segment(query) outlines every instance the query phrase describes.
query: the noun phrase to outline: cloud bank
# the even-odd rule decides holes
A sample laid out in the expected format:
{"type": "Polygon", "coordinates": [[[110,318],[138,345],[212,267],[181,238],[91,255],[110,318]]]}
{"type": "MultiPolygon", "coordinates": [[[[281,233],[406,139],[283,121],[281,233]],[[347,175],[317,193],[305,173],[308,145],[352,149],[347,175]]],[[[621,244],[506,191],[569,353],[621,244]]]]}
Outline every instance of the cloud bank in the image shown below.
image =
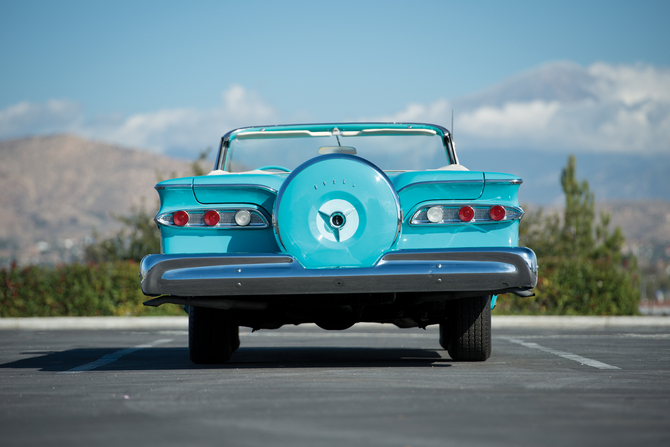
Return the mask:
{"type": "Polygon", "coordinates": [[[87,120],[81,107],[76,103],[65,100],[53,100],[43,104],[19,103],[0,111],[0,138],[10,138],[30,135],[61,132],[72,132],[92,139],[108,141],[124,146],[151,150],[151,151],[189,156],[217,143],[224,132],[233,128],[253,124],[271,124],[276,122],[278,116],[276,111],[254,92],[240,85],[232,85],[222,93],[220,106],[212,109],[200,110],[193,108],[176,108],[136,114],[126,117],[114,115],[102,116],[87,120]]]}
{"type": "MultiPolygon", "coordinates": [[[[379,121],[424,121],[450,126],[452,107],[455,111],[455,139],[460,148],[530,148],[539,150],[650,153],[670,151],[670,69],[645,65],[613,65],[597,63],[585,68],[571,62],[555,62],[527,71],[471,96],[451,99],[441,98],[426,104],[410,104],[394,113],[373,117],[379,121]]],[[[124,146],[148,149],[153,151],[188,156],[216,143],[224,131],[245,125],[278,123],[285,120],[279,111],[254,92],[240,85],[232,85],[222,93],[220,105],[212,109],[174,108],[122,116],[87,117],[82,105],[68,100],[52,100],[39,104],[22,102],[0,110],[0,139],[30,135],[61,132],[73,132],[93,139],[110,141],[124,146]]]]}
{"type": "Polygon", "coordinates": [[[649,153],[670,151],[670,69],[647,66],[613,66],[599,62],[586,68],[570,63],[561,62],[546,65],[524,73],[473,96],[449,101],[441,99],[429,104],[411,104],[397,113],[383,117],[390,120],[424,121],[448,124],[451,120],[451,109],[455,110],[454,137],[461,147],[486,148],[510,147],[555,150],[580,150],[604,152],[640,152],[649,153]]]}

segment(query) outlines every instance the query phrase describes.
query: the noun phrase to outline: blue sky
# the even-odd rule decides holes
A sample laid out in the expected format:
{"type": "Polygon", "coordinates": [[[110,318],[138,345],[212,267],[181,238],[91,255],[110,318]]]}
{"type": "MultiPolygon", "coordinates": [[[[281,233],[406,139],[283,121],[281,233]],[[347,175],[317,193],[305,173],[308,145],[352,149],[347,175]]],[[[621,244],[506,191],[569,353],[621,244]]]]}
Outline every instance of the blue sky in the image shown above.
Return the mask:
{"type": "MultiPolygon", "coordinates": [[[[632,71],[639,85],[649,78],[665,87],[670,69],[670,1],[476,1],[466,2],[444,1],[230,2],[118,1],[0,1],[0,138],[66,131],[170,153],[189,150],[189,133],[196,136],[192,145],[199,146],[228,130],[228,126],[297,121],[330,121],[405,116],[409,106],[442,107],[442,114],[418,113],[417,117],[445,119],[451,100],[478,93],[505,80],[555,61],[570,61],[594,76],[614,70],[620,86],[632,71]],[[177,129],[186,121],[192,122],[181,130],[177,129]]],[[[670,103],[662,98],[662,104],[644,116],[655,116],[670,103]]],[[[547,114],[557,113],[555,108],[543,108],[547,114]]]]}

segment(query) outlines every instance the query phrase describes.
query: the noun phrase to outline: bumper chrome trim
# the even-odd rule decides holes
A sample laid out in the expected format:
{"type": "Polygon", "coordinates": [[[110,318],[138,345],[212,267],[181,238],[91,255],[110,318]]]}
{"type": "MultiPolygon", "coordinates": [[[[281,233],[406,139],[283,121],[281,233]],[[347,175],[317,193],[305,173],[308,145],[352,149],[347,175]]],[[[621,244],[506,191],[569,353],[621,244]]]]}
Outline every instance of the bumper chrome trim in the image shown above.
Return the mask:
{"type": "Polygon", "coordinates": [[[282,254],[250,254],[148,255],[141,262],[142,291],[147,296],[169,295],[194,297],[201,296],[233,296],[409,292],[503,292],[515,289],[532,290],[537,282],[537,263],[535,253],[527,248],[495,248],[435,250],[407,250],[385,254],[375,266],[367,268],[304,269],[293,257],[282,254]]]}

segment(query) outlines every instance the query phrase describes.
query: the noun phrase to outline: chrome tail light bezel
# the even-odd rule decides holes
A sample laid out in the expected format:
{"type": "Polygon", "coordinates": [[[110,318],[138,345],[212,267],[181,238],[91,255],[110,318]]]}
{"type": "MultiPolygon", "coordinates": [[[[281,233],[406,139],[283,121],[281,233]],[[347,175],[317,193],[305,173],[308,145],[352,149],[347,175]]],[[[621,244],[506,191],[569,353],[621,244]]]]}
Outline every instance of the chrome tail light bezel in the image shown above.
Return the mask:
{"type": "Polygon", "coordinates": [[[270,227],[269,218],[262,212],[258,209],[247,207],[232,207],[228,208],[216,207],[215,208],[197,209],[182,209],[169,212],[159,213],[155,218],[155,222],[160,226],[179,228],[218,229],[264,229],[270,227]],[[247,211],[251,216],[249,224],[245,225],[240,225],[236,222],[235,215],[241,211],[247,211]],[[173,220],[174,214],[182,211],[188,213],[188,221],[185,225],[181,226],[176,225],[173,220]],[[217,224],[213,225],[206,224],[204,218],[205,214],[212,211],[219,213],[219,220],[217,224]]]}
{"type": "Polygon", "coordinates": [[[502,205],[498,203],[488,204],[482,204],[465,203],[461,204],[437,204],[423,205],[415,211],[409,221],[409,224],[414,226],[425,225],[433,226],[438,225],[461,225],[484,224],[497,224],[506,223],[521,219],[524,214],[523,208],[516,206],[502,205]],[[441,207],[443,213],[442,220],[435,222],[430,220],[427,215],[428,210],[436,207],[441,207]],[[491,218],[490,211],[494,206],[502,206],[505,210],[505,216],[500,220],[495,220],[491,218]],[[465,207],[471,207],[474,211],[474,217],[468,221],[464,221],[459,218],[459,211],[465,207]]]}

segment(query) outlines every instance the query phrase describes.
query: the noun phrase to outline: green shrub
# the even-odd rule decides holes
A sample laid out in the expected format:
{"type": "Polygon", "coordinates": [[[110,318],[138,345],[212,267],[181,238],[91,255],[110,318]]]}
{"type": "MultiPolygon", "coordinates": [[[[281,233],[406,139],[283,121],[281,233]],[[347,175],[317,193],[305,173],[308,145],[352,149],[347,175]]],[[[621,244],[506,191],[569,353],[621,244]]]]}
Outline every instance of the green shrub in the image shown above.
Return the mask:
{"type": "Polygon", "coordinates": [[[139,207],[132,207],[129,215],[123,216],[113,215],[114,219],[124,224],[123,228],[116,233],[105,239],[101,239],[97,232],[93,233],[94,243],[85,248],[84,261],[91,263],[103,263],[121,261],[129,261],[140,262],[142,258],[148,254],[160,253],[160,232],[154,220],[157,208],[152,210],[146,208],[143,201],[139,207]]]}
{"type": "Polygon", "coordinates": [[[68,264],[55,267],[35,266],[3,268],[0,272],[0,317],[71,316],[116,316],[183,315],[182,307],[174,305],[164,305],[157,308],[143,306],[142,302],[149,299],[142,294],[138,275],[139,265],[133,262],[116,261],[97,264],[68,264]]]}

